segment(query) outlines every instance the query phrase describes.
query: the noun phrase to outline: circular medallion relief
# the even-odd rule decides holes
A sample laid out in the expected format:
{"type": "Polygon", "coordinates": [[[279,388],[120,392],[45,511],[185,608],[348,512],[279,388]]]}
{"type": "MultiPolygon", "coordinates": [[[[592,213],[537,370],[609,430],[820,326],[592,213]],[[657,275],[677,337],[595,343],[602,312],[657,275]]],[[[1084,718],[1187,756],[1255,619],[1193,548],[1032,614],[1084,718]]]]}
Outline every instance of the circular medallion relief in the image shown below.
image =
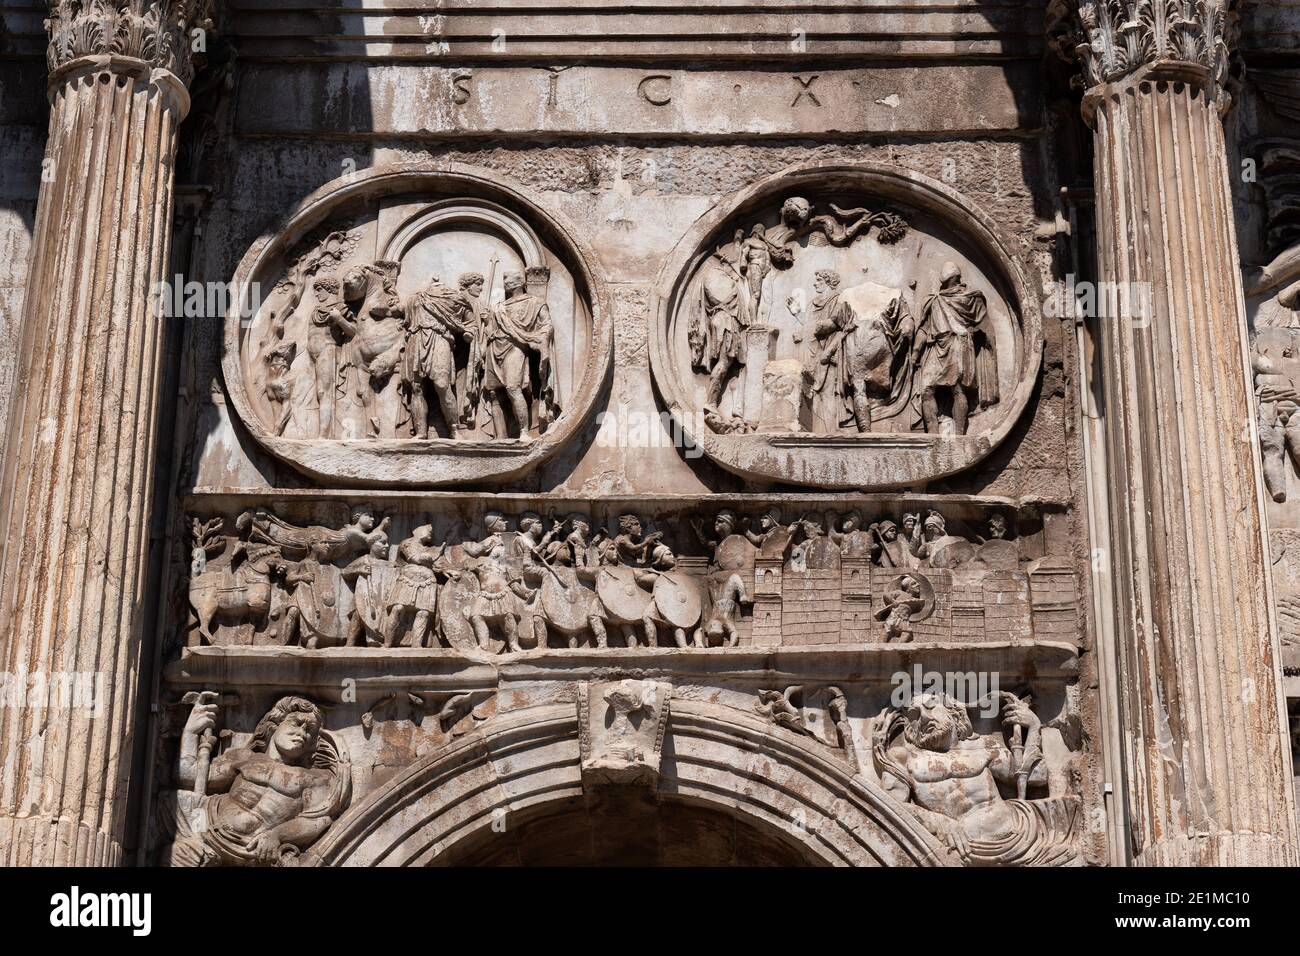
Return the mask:
{"type": "Polygon", "coordinates": [[[1030,398],[1043,350],[1039,317],[1019,268],[994,228],[952,190],[917,174],[887,167],[827,165],[796,169],[761,183],[696,225],[667,265],[660,284],[658,327],[650,345],[656,384],[688,438],[721,466],[744,476],[816,487],[887,488],[921,483],[965,469],[986,456],[1008,433],[1030,398]]]}
{"type": "Polygon", "coordinates": [[[223,372],[232,403],[254,437],[272,453],[313,477],[374,485],[416,484],[432,486],[516,476],[555,452],[587,418],[610,359],[612,335],[584,256],[561,225],[509,188],[478,172],[389,168],[348,176],[311,196],[278,234],[253,246],[235,276],[240,299],[227,318],[223,372]]]}

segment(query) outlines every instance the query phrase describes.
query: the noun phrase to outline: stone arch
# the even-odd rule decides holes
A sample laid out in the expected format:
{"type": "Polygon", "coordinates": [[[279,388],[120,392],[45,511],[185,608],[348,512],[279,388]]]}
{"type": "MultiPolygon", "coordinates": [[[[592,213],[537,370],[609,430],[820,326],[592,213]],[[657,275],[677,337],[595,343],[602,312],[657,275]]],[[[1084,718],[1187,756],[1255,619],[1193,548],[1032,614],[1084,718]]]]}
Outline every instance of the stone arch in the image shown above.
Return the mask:
{"type": "MultiPolygon", "coordinates": [[[[652,800],[687,809],[689,813],[733,817],[737,826],[771,841],[774,858],[817,865],[945,865],[947,855],[906,809],[886,795],[874,782],[854,773],[839,753],[822,744],[725,706],[673,699],[659,777],[650,787],[638,788],[652,800]]],[[[466,849],[485,842],[494,822],[507,831],[515,821],[535,820],[594,796],[582,783],[578,716],[572,702],[530,708],[498,717],[422,759],[353,805],[303,861],[317,865],[430,865],[473,857],[466,849]]]]}

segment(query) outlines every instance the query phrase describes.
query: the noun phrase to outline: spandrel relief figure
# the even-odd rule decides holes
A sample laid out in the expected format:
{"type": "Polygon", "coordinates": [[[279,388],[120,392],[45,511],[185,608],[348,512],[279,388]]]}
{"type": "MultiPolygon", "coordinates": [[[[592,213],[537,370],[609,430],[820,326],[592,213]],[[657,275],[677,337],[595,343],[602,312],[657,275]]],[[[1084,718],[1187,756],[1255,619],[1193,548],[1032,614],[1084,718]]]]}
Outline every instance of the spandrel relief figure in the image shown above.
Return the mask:
{"type": "Polygon", "coordinates": [[[504,301],[488,311],[484,324],[482,388],[490,416],[493,435],[497,438],[514,437],[527,441],[543,433],[560,414],[554,335],[545,293],[547,269],[538,267],[528,270],[536,277],[531,290],[524,272],[510,271],[503,275],[504,301]]]}
{"type": "Polygon", "coordinates": [[[470,422],[472,412],[477,406],[477,396],[470,393],[478,386],[478,372],[481,361],[480,345],[483,306],[481,302],[486,280],[479,272],[466,272],[458,277],[455,288],[444,285],[435,277],[404,306],[407,337],[402,368],[403,386],[407,399],[411,432],[417,438],[429,438],[431,413],[429,390],[433,393],[446,437],[457,438],[470,422]]]}
{"type": "Polygon", "coordinates": [[[1078,797],[1067,794],[1028,798],[1029,787],[1044,788],[1050,780],[1043,756],[1041,723],[1024,700],[1000,691],[1002,723],[1008,738],[976,734],[966,705],[944,694],[917,694],[903,710],[888,708],[876,719],[873,735],[874,766],[887,793],[910,805],[922,823],[964,864],[975,866],[1045,866],[1077,864],[1078,797]],[[1002,787],[1017,795],[1013,798],[1003,797],[1002,787]]]}
{"type": "Polygon", "coordinates": [[[913,361],[917,368],[915,387],[926,432],[940,433],[940,398],[948,399],[953,432],[958,435],[966,435],[972,398],[979,410],[999,402],[998,368],[985,294],[963,284],[961,270],[952,262],[946,262],[942,270],[939,289],[927,298],[922,310],[913,348],[913,361]]]}
{"type": "Polygon", "coordinates": [[[213,757],[218,710],[216,693],[198,694],[182,733],[177,777],[181,790],[164,793],[160,805],[161,822],[172,841],[162,850],[163,863],[173,866],[293,866],[301,852],[309,848],[345,810],[351,798],[351,767],[345,750],[323,727],[323,713],[313,702],[298,696],[282,697],[259,722],[250,742],[213,757]]]}

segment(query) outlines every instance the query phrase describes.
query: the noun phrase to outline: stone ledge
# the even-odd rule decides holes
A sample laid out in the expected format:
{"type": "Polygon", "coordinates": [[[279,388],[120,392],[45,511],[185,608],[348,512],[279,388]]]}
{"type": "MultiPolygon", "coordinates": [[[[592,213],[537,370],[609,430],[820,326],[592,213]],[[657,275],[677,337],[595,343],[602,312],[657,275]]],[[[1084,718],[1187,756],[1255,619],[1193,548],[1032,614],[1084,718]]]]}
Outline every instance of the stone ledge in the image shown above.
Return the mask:
{"type": "Polygon", "coordinates": [[[783,649],[731,648],[667,648],[551,649],[476,658],[448,649],[348,648],[312,651],[295,647],[187,647],[181,658],[165,667],[164,680],[169,686],[211,689],[291,686],[329,698],[339,696],[347,680],[360,697],[412,688],[472,690],[526,682],[607,679],[616,675],[669,678],[678,683],[732,681],[769,685],[786,681],[883,683],[917,665],[933,667],[941,661],[944,671],[996,672],[1008,677],[1069,680],[1078,675],[1078,649],[1067,642],[996,642],[962,643],[919,642],[906,644],[865,644],[783,649]]]}

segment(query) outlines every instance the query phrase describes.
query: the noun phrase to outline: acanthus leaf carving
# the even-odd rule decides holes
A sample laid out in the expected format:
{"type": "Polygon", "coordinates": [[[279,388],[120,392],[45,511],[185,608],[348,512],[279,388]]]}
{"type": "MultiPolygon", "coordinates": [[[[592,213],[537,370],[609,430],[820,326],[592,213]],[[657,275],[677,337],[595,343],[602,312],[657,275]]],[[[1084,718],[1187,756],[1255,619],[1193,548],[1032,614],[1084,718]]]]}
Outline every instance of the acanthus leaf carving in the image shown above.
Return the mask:
{"type": "Polygon", "coordinates": [[[1117,80],[1144,66],[1160,63],[1188,64],[1204,68],[1214,83],[1221,84],[1227,79],[1229,58],[1235,38],[1236,18],[1233,0],[1058,0],[1049,16],[1062,33],[1056,44],[1079,59],[1085,85],[1090,87],[1117,80]],[[1061,27],[1067,20],[1073,22],[1071,27],[1061,27]]]}
{"type": "Polygon", "coordinates": [[[143,60],[156,68],[170,71],[187,86],[193,78],[197,64],[194,31],[212,31],[215,0],[51,0],[49,16],[44,23],[48,37],[47,62],[51,73],[84,56],[120,56],[143,60]]]}

